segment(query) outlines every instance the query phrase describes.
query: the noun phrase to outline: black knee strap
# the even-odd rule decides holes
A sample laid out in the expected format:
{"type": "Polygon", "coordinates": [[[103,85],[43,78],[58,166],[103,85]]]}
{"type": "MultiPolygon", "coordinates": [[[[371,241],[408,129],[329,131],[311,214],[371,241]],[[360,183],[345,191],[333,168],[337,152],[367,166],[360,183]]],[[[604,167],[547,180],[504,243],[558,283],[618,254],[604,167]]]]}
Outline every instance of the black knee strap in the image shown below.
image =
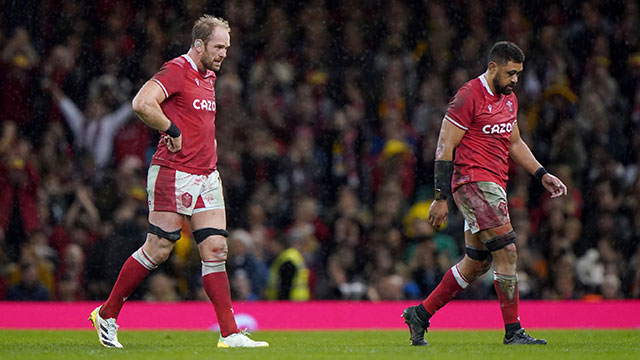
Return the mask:
{"type": "Polygon", "coordinates": [[[225,237],[225,238],[229,236],[229,232],[228,231],[224,229],[208,228],[204,228],[197,230],[193,231],[194,240],[198,245],[208,237],[212,235],[220,235],[225,237]]]}
{"type": "Polygon", "coordinates": [[[484,250],[478,249],[468,246],[466,246],[466,253],[469,257],[470,258],[477,261],[484,261],[488,258],[491,257],[491,252],[488,250],[484,250]]]}
{"type": "Polygon", "coordinates": [[[508,245],[515,243],[516,237],[515,231],[513,230],[507,233],[493,238],[483,244],[492,252],[497,251],[502,249],[508,245]]]}
{"type": "Polygon", "coordinates": [[[168,232],[164,230],[159,227],[152,224],[149,224],[149,228],[148,232],[150,233],[166,239],[172,242],[175,242],[180,239],[181,235],[181,229],[172,232],[168,232]]]}

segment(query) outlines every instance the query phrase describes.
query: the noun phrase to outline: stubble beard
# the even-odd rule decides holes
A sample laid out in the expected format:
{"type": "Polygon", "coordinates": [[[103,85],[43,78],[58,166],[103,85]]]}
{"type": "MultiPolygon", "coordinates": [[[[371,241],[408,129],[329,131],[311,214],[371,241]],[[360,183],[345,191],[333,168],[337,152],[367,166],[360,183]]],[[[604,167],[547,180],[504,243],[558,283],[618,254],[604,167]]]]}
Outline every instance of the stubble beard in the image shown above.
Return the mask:
{"type": "Polygon", "coordinates": [[[497,77],[496,76],[493,80],[493,84],[495,89],[498,94],[507,95],[511,94],[512,93],[515,86],[510,83],[506,85],[502,86],[499,82],[497,77]]]}
{"type": "Polygon", "coordinates": [[[205,67],[207,69],[213,71],[218,71],[220,68],[221,63],[217,67],[214,61],[215,60],[213,56],[205,50],[202,57],[201,56],[201,61],[205,67]]]}

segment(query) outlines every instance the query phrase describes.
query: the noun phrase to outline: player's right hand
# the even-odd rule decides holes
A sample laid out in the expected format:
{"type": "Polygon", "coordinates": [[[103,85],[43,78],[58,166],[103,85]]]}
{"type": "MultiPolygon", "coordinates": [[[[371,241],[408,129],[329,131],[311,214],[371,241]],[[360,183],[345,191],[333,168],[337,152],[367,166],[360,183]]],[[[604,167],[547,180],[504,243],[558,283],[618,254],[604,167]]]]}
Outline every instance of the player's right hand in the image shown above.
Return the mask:
{"type": "Polygon", "coordinates": [[[429,211],[428,219],[432,226],[438,227],[447,219],[448,213],[448,205],[446,200],[436,201],[434,200],[431,204],[429,211]]]}
{"type": "Polygon", "coordinates": [[[169,135],[165,135],[163,136],[163,140],[165,143],[169,151],[175,153],[181,150],[182,146],[182,135],[181,133],[178,137],[174,138],[170,137],[169,135]]]}

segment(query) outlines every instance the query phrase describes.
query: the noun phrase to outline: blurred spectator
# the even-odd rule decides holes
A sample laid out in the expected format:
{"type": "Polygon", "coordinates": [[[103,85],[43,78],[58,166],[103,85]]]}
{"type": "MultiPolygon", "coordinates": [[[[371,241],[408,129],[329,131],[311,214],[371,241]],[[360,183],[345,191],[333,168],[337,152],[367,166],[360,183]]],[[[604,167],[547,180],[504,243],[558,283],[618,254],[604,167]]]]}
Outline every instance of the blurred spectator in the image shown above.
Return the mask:
{"type": "Polygon", "coordinates": [[[85,300],[86,294],[84,290],[84,270],[85,256],[81,246],[77,244],[69,244],[65,250],[56,275],[56,280],[57,284],[56,295],[57,300],[64,301],[78,301],[85,300]]]}
{"type": "Polygon", "coordinates": [[[261,298],[265,287],[267,283],[267,268],[264,263],[258,260],[255,255],[255,246],[251,234],[245,230],[238,229],[231,232],[228,239],[229,250],[229,254],[227,262],[227,271],[232,282],[236,281],[243,288],[233,289],[232,293],[238,291],[235,295],[244,300],[255,300],[261,298]],[[245,280],[248,281],[248,290],[245,286],[245,280]]]}
{"type": "Polygon", "coordinates": [[[412,294],[412,298],[417,299],[423,299],[434,290],[439,283],[448,268],[443,271],[437,260],[438,255],[436,251],[435,243],[432,239],[426,238],[417,245],[413,255],[409,263],[409,270],[411,274],[411,278],[417,288],[418,292],[412,294]]]}
{"type": "Polygon", "coordinates": [[[286,237],[279,237],[273,242],[281,250],[274,253],[278,255],[270,266],[269,275],[269,279],[266,296],[270,300],[282,300],[305,301],[310,299],[309,272],[302,254],[306,245],[310,233],[305,233],[303,229],[295,229],[286,237]]]}
{"type": "Polygon", "coordinates": [[[18,250],[21,244],[26,241],[28,235],[32,233],[39,225],[36,208],[36,196],[40,181],[39,173],[32,152],[30,143],[26,140],[17,136],[15,126],[10,122],[4,123],[0,149],[0,186],[3,190],[0,194],[0,235],[3,239],[10,259],[15,261],[20,255],[18,250]]]}
{"type": "Polygon", "coordinates": [[[41,130],[35,124],[32,99],[33,85],[40,57],[31,41],[27,28],[21,26],[14,29],[12,36],[0,51],[0,63],[3,69],[0,79],[1,83],[0,90],[0,109],[2,109],[2,121],[16,122],[23,135],[35,137],[36,133],[41,130]]]}
{"type": "Polygon", "coordinates": [[[390,300],[395,301],[404,299],[405,295],[404,291],[405,281],[402,276],[396,274],[392,274],[381,278],[375,283],[375,287],[370,290],[369,293],[370,299],[374,301],[388,301],[390,300]]]}
{"type": "Polygon", "coordinates": [[[640,298],[640,246],[639,246],[629,261],[629,265],[625,272],[623,279],[622,288],[624,292],[625,297],[637,299],[640,298]]]}
{"type": "Polygon", "coordinates": [[[542,298],[548,300],[568,300],[577,299],[578,295],[576,292],[576,283],[574,271],[575,261],[575,256],[570,252],[566,252],[555,257],[551,262],[550,266],[552,270],[549,277],[550,284],[543,289],[542,298]]]}
{"type": "Polygon", "coordinates": [[[65,95],[59,87],[49,80],[45,81],[45,89],[51,94],[58,104],[66,120],[74,135],[74,144],[77,151],[84,149],[91,153],[100,171],[103,172],[112,159],[114,140],[119,129],[124,123],[133,117],[133,112],[130,101],[126,101],[112,113],[109,105],[117,99],[111,99],[115,94],[116,78],[104,75],[96,85],[96,89],[90,97],[83,113],[70,98],[65,95]]]}
{"type": "Polygon", "coordinates": [[[319,299],[326,299],[360,300],[366,298],[367,278],[364,273],[364,268],[368,256],[362,242],[363,235],[361,226],[356,219],[345,216],[334,221],[333,240],[330,244],[322,244],[320,251],[326,260],[322,259],[326,269],[326,274],[319,274],[319,277],[323,276],[327,279],[320,279],[316,288],[316,294],[319,299]]]}
{"type": "Polygon", "coordinates": [[[51,300],[51,292],[53,284],[52,264],[39,258],[36,254],[34,247],[22,247],[20,258],[16,265],[9,275],[9,284],[13,284],[8,287],[6,294],[6,300],[13,301],[44,301],[51,300]]]}
{"type": "Polygon", "coordinates": [[[621,299],[621,292],[620,290],[621,286],[621,282],[618,276],[614,274],[609,274],[605,276],[601,285],[601,292],[604,299],[612,300],[621,299]]]}
{"type": "Polygon", "coordinates": [[[167,302],[178,301],[180,299],[176,290],[176,284],[174,279],[161,272],[157,272],[150,276],[148,290],[144,297],[144,301],[161,302],[167,302]]]}

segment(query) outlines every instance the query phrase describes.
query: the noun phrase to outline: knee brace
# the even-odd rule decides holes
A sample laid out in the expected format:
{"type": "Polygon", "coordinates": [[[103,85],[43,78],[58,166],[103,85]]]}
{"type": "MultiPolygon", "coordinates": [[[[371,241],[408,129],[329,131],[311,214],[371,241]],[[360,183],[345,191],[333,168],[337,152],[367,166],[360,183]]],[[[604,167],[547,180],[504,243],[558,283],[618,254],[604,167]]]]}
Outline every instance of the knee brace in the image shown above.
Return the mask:
{"type": "Polygon", "coordinates": [[[194,241],[195,239],[196,244],[200,244],[202,242],[208,237],[214,235],[220,235],[225,237],[225,238],[229,236],[229,235],[228,231],[224,229],[208,228],[204,228],[197,230],[193,231],[194,241]]]}
{"type": "Polygon", "coordinates": [[[150,223],[148,233],[156,235],[161,238],[164,238],[172,242],[175,242],[180,239],[181,235],[181,229],[172,232],[168,232],[162,229],[161,228],[150,223]]]}
{"type": "Polygon", "coordinates": [[[469,257],[470,258],[474,260],[483,262],[488,259],[490,260],[491,256],[491,252],[488,250],[484,250],[478,249],[468,246],[466,246],[466,253],[469,257]]]}
{"type": "Polygon", "coordinates": [[[488,248],[490,252],[494,252],[502,249],[511,244],[514,244],[516,240],[516,236],[515,231],[511,230],[511,231],[505,234],[497,236],[483,243],[488,248]]]}

